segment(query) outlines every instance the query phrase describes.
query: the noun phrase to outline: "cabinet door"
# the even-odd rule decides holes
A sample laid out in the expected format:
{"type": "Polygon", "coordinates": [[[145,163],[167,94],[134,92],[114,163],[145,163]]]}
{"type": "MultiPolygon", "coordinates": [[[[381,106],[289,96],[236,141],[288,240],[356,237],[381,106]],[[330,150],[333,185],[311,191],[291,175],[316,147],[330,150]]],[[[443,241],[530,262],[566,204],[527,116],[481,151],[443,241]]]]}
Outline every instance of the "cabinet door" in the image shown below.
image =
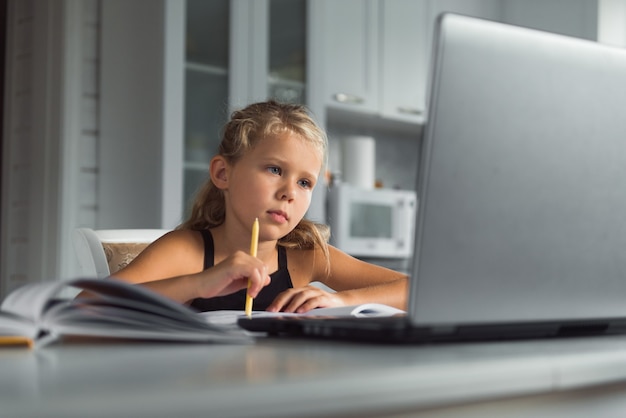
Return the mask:
{"type": "Polygon", "coordinates": [[[354,110],[376,112],[378,104],[378,31],[377,0],[321,0],[314,2],[314,6],[318,8],[320,18],[317,24],[324,28],[322,34],[324,38],[321,46],[324,54],[323,75],[324,101],[328,106],[354,110]]]}
{"type": "Polygon", "coordinates": [[[306,74],[306,14],[307,6],[305,0],[269,0],[269,41],[268,62],[269,66],[268,83],[268,97],[284,102],[305,104],[307,99],[305,90],[306,74]]]}
{"type": "Polygon", "coordinates": [[[383,116],[388,118],[405,120],[411,122],[423,122],[426,97],[426,82],[428,70],[427,25],[427,3],[423,0],[385,0],[380,2],[381,30],[381,55],[380,66],[382,84],[380,90],[380,110],[383,116]]]}
{"type": "Polygon", "coordinates": [[[184,129],[184,180],[183,201],[187,211],[192,198],[198,188],[206,180],[209,160],[216,151],[219,143],[219,133],[227,118],[229,63],[229,25],[230,5],[228,0],[214,0],[209,2],[202,0],[188,0],[186,10],[185,102],[184,129]]]}

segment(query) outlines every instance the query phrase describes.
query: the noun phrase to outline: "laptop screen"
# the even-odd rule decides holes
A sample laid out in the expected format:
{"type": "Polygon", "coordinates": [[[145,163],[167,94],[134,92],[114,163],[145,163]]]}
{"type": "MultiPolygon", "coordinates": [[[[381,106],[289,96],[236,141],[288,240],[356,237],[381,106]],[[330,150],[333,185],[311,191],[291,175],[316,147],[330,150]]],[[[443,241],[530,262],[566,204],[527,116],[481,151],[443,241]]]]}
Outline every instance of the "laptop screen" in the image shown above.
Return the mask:
{"type": "Polygon", "coordinates": [[[415,324],[453,324],[489,322],[588,319],[626,316],[626,119],[623,115],[626,104],[626,51],[584,40],[446,13],[438,22],[432,68],[428,121],[425,129],[418,185],[419,210],[409,312],[415,324]]]}

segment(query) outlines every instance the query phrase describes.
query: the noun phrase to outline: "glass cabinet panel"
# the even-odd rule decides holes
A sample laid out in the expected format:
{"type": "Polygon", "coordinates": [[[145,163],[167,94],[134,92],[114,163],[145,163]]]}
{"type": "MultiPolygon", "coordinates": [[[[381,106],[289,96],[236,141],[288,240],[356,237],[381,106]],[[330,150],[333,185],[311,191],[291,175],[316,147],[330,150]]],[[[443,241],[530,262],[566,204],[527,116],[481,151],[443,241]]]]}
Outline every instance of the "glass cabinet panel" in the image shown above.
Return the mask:
{"type": "Polygon", "coordinates": [[[224,69],[228,67],[229,53],[229,0],[187,0],[186,27],[186,58],[187,62],[193,62],[224,69]]]}
{"type": "Polygon", "coordinates": [[[208,177],[208,165],[211,157],[216,152],[220,138],[220,131],[227,119],[228,91],[229,33],[229,0],[188,0],[186,15],[185,99],[185,125],[184,182],[183,199],[186,217],[193,197],[197,189],[208,177]]]}
{"type": "Polygon", "coordinates": [[[269,96],[283,102],[300,103],[306,103],[305,87],[306,73],[306,0],[270,0],[269,45],[269,96]]]}

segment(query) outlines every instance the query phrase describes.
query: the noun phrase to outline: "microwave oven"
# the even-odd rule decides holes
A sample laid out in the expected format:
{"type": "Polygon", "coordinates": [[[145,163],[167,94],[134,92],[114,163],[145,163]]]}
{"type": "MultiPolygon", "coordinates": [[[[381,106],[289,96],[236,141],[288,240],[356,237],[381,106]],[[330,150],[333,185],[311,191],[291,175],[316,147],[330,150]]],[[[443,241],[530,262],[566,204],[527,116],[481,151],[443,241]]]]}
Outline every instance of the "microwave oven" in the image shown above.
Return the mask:
{"type": "Polygon", "coordinates": [[[413,252],[415,224],[417,205],[417,197],[414,191],[387,189],[367,189],[359,188],[345,184],[340,184],[330,188],[328,195],[328,219],[331,230],[330,243],[345,252],[356,257],[406,258],[411,257],[413,252]]]}

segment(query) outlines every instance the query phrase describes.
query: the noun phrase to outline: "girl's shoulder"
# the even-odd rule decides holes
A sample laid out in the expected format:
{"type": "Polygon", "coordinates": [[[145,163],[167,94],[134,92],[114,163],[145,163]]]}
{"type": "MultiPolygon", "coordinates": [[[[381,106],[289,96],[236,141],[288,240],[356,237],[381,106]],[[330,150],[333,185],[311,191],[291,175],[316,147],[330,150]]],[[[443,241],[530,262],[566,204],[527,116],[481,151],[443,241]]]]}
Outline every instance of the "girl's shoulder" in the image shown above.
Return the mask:
{"type": "Polygon", "coordinates": [[[159,239],[160,240],[162,239],[170,242],[175,241],[179,241],[183,243],[187,242],[196,244],[203,241],[201,231],[194,230],[188,229],[175,229],[168,232],[159,239]]]}
{"type": "Polygon", "coordinates": [[[161,237],[148,247],[150,249],[157,249],[161,251],[165,250],[174,253],[181,253],[194,252],[204,248],[204,244],[201,232],[187,229],[179,229],[170,231],[161,237]]]}
{"type": "Polygon", "coordinates": [[[201,271],[204,264],[204,247],[201,234],[195,231],[187,230],[173,230],[159,238],[139,253],[132,263],[116,274],[120,277],[132,282],[148,281],[194,273],[201,271]]]}

